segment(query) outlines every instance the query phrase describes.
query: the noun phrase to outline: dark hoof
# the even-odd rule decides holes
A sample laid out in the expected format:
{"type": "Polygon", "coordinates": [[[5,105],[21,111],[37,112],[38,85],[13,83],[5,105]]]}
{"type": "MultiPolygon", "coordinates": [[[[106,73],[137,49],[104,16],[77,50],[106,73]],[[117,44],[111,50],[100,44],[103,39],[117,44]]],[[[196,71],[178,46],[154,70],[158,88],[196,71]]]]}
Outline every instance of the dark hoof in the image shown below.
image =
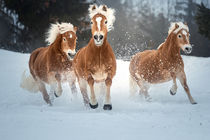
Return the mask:
{"type": "Polygon", "coordinates": [[[192,102],[194,103],[190,103],[193,105],[197,104],[197,102],[192,102]]]}
{"type": "Polygon", "coordinates": [[[173,95],[177,94],[175,93],[173,93],[170,89],[170,94],[173,95]]]}
{"type": "Polygon", "coordinates": [[[59,97],[56,93],[55,91],[54,93],[55,97],[58,98],[59,97]]]}
{"type": "Polygon", "coordinates": [[[110,104],[105,104],[103,108],[105,110],[112,110],[112,105],[110,104]]]}
{"type": "Polygon", "coordinates": [[[98,107],[98,103],[95,105],[93,105],[89,103],[89,104],[92,109],[96,109],[98,107]]]}

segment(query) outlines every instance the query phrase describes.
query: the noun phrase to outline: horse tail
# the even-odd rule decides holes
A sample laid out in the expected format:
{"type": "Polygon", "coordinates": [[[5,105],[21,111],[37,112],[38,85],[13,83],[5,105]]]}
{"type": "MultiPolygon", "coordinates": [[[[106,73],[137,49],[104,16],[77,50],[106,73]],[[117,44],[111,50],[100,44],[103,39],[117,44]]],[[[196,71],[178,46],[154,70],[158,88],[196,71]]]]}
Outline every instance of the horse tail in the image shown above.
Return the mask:
{"type": "Polygon", "coordinates": [[[136,81],[132,75],[130,75],[129,78],[129,85],[130,97],[133,97],[137,91],[138,86],[136,81]]]}
{"type": "Polygon", "coordinates": [[[22,75],[20,87],[28,91],[33,93],[37,93],[39,90],[39,86],[38,82],[34,79],[32,75],[30,73],[27,77],[26,72],[26,70],[25,70],[22,75]]]}

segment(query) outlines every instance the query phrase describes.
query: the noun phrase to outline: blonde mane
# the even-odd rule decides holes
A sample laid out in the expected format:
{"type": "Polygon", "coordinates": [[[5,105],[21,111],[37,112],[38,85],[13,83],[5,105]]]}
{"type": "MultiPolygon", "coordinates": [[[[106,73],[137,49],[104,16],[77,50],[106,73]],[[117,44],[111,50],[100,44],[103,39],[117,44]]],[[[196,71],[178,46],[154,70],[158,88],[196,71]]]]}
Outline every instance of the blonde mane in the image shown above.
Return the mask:
{"type": "Polygon", "coordinates": [[[113,25],[115,21],[115,10],[111,8],[109,8],[105,5],[103,5],[98,6],[94,4],[95,5],[90,5],[88,10],[89,12],[89,17],[92,19],[95,15],[100,13],[100,14],[104,15],[107,19],[107,27],[108,31],[112,30],[113,29],[113,25]],[[103,8],[104,6],[106,7],[106,11],[103,10],[103,8]],[[96,6],[95,7],[95,8],[92,7],[96,6]]]}
{"type": "Polygon", "coordinates": [[[48,44],[49,45],[50,45],[55,41],[58,34],[62,34],[68,31],[73,31],[75,34],[74,26],[70,23],[64,23],[58,24],[60,23],[54,23],[56,24],[51,24],[50,28],[49,29],[46,34],[46,40],[45,40],[48,44]]]}
{"type": "Polygon", "coordinates": [[[188,26],[181,22],[172,22],[169,29],[168,34],[168,35],[174,30],[173,34],[174,32],[176,34],[177,33],[182,29],[184,29],[188,31],[189,33],[189,29],[188,26]],[[174,29],[176,28],[176,23],[179,27],[175,30],[174,29]]]}

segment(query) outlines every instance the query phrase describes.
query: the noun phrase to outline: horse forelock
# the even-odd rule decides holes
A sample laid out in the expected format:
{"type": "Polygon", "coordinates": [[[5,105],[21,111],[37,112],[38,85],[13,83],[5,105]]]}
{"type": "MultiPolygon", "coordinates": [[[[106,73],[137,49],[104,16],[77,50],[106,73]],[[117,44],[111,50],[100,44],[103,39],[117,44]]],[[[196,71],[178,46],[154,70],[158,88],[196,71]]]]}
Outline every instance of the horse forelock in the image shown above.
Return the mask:
{"type": "Polygon", "coordinates": [[[108,31],[112,30],[113,29],[113,25],[115,21],[115,10],[111,8],[109,8],[105,5],[101,5],[100,6],[94,5],[90,5],[88,10],[89,12],[89,17],[92,19],[95,15],[100,14],[104,15],[106,17],[107,21],[107,27],[108,31]],[[105,9],[104,10],[104,6],[107,8],[105,9]]]}
{"type": "Polygon", "coordinates": [[[51,25],[46,34],[46,39],[45,41],[49,44],[47,45],[51,45],[56,39],[59,34],[64,34],[66,32],[71,31],[75,33],[77,32],[74,30],[74,26],[70,23],[64,23],[58,24],[60,23],[54,23],[56,24],[51,24],[51,25]]]}
{"type": "Polygon", "coordinates": [[[176,34],[181,30],[184,29],[188,32],[189,32],[189,30],[188,26],[181,22],[172,22],[169,28],[168,34],[169,36],[172,32],[176,34]],[[178,28],[176,28],[176,23],[178,26],[178,28]]]}

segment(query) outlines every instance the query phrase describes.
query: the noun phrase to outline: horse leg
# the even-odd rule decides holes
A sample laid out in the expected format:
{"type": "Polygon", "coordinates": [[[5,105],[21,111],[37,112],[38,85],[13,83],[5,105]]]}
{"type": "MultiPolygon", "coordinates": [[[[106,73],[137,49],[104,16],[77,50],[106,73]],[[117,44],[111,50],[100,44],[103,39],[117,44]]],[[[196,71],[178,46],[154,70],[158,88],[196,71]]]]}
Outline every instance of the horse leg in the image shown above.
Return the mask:
{"type": "Polygon", "coordinates": [[[76,81],[77,80],[70,80],[69,85],[71,89],[71,91],[74,97],[75,95],[75,98],[77,94],[76,81]]]}
{"type": "Polygon", "coordinates": [[[90,99],[90,103],[89,104],[92,109],[96,109],[98,106],[98,104],[96,100],[94,89],[94,80],[91,75],[87,80],[88,84],[90,88],[91,95],[90,99]]]}
{"type": "Polygon", "coordinates": [[[192,105],[193,104],[197,104],[194,100],[190,93],[190,92],[189,88],[187,84],[185,72],[183,72],[185,71],[181,72],[181,74],[177,77],[179,80],[185,91],[186,92],[189,99],[192,105]]]}
{"type": "Polygon", "coordinates": [[[173,80],[173,84],[170,90],[170,94],[173,95],[175,95],[177,91],[177,89],[176,76],[173,74],[171,74],[173,80]]]}
{"type": "Polygon", "coordinates": [[[142,81],[138,81],[138,84],[140,88],[139,93],[140,95],[143,94],[146,100],[146,101],[150,101],[152,99],[149,95],[148,91],[149,87],[143,82],[142,81]]]}
{"type": "Polygon", "coordinates": [[[42,94],[43,98],[47,104],[52,105],[52,103],[51,102],[48,94],[44,83],[43,82],[39,82],[39,89],[42,94]]]}
{"type": "Polygon", "coordinates": [[[136,92],[137,92],[137,86],[138,86],[136,81],[133,76],[130,75],[129,78],[129,85],[130,97],[134,97],[136,92]]]}
{"type": "Polygon", "coordinates": [[[54,100],[54,96],[56,95],[55,91],[56,93],[56,83],[50,83],[50,88],[49,97],[51,102],[55,101],[54,100]]]}
{"type": "Polygon", "coordinates": [[[55,96],[57,97],[61,96],[62,92],[61,79],[61,75],[60,74],[57,74],[56,73],[55,78],[57,82],[57,84],[55,92],[55,96]]]}
{"type": "Polygon", "coordinates": [[[86,107],[89,103],[89,100],[87,92],[87,84],[85,80],[83,79],[78,79],[80,90],[83,97],[84,103],[86,107]]]}
{"type": "Polygon", "coordinates": [[[112,84],[112,79],[108,77],[105,81],[106,87],[106,92],[105,103],[103,109],[106,110],[112,110],[112,107],[110,93],[110,88],[112,84]]]}

